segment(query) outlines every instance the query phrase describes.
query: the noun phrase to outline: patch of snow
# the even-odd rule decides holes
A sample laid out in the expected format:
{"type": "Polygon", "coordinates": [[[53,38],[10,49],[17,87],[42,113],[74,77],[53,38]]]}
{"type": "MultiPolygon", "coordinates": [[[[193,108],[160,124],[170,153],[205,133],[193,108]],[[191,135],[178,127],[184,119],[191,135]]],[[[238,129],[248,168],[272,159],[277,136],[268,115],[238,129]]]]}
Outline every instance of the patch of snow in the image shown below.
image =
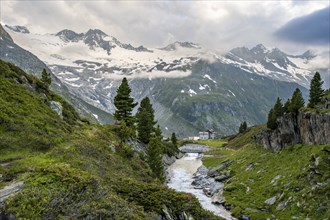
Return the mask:
{"type": "Polygon", "coordinates": [[[202,77],[205,78],[206,78],[215,83],[217,82],[211,78],[208,74],[206,74],[202,77]]]}
{"type": "Polygon", "coordinates": [[[73,75],[73,73],[69,72],[60,72],[55,75],[61,76],[62,75],[73,75]]]}
{"type": "Polygon", "coordinates": [[[14,49],[14,47],[7,45],[8,48],[13,49],[14,49]]]}
{"type": "Polygon", "coordinates": [[[80,78],[81,77],[77,77],[75,78],[66,78],[63,80],[70,82],[78,81],[80,78]]]}
{"type": "Polygon", "coordinates": [[[230,90],[228,90],[232,95],[236,97],[236,95],[230,90]]]}
{"type": "Polygon", "coordinates": [[[181,93],[184,93],[186,91],[182,90],[181,89],[181,93]]]}
{"type": "Polygon", "coordinates": [[[97,114],[93,114],[93,115],[98,121],[98,115],[97,114]]]}
{"type": "Polygon", "coordinates": [[[63,81],[70,86],[74,87],[79,88],[84,85],[82,84],[80,84],[70,83],[66,81],[63,81]]]}
{"type": "Polygon", "coordinates": [[[188,92],[190,96],[197,95],[197,94],[194,90],[190,88],[188,92]]]}

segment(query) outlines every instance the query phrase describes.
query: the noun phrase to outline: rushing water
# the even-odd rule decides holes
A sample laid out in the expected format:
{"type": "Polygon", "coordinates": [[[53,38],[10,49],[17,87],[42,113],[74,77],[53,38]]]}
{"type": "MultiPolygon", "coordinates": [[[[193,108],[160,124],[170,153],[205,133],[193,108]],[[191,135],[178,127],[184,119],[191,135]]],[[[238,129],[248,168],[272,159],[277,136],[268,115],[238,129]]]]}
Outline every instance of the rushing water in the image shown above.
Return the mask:
{"type": "Polygon", "coordinates": [[[203,208],[212,212],[216,215],[220,216],[228,220],[235,219],[230,216],[230,213],[221,206],[215,205],[211,203],[211,198],[206,196],[201,189],[195,189],[191,184],[193,181],[193,175],[202,164],[201,158],[200,158],[198,153],[186,153],[184,157],[175,161],[168,169],[168,173],[170,180],[167,185],[171,188],[177,191],[191,193],[197,197],[201,204],[203,208]]]}

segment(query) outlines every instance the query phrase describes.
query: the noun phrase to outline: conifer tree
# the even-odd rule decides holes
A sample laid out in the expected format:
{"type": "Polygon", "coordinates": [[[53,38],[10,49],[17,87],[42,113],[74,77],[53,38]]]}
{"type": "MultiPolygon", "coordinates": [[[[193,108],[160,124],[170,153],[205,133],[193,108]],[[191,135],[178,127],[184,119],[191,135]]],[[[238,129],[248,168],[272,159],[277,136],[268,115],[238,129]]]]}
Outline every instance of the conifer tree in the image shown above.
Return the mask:
{"type": "Polygon", "coordinates": [[[323,80],[322,82],[321,77],[319,73],[317,71],[311,81],[310,87],[309,102],[308,107],[313,108],[322,101],[322,99],[324,95],[324,91],[322,88],[323,80]]]}
{"type": "Polygon", "coordinates": [[[304,107],[304,103],[305,104],[303,97],[302,96],[301,90],[300,92],[299,88],[296,88],[296,89],[293,94],[289,105],[289,112],[296,113],[297,113],[300,108],[304,107]]]}
{"type": "Polygon", "coordinates": [[[42,73],[41,74],[41,81],[43,82],[47,89],[48,89],[51,83],[51,77],[50,73],[47,72],[46,69],[43,69],[42,73]]]}
{"type": "Polygon", "coordinates": [[[273,108],[269,111],[268,116],[267,127],[274,130],[275,128],[276,130],[277,126],[276,120],[277,118],[274,110],[273,108]]]}
{"type": "Polygon", "coordinates": [[[283,105],[280,98],[278,97],[276,102],[273,108],[274,113],[276,116],[276,118],[283,116],[284,110],[283,112],[284,108],[283,110],[283,105]]]}
{"type": "Polygon", "coordinates": [[[162,147],[161,143],[159,139],[155,137],[154,137],[152,138],[151,138],[147,148],[147,161],[150,167],[153,172],[154,176],[162,180],[163,180],[163,172],[162,153],[162,147]]]}
{"type": "Polygon", "coordinates": [[[156,138],[157,138],[161,141],[163,139],[162,132],[159,125],[157,125],[157,128],[155,130],[155,134],[156,138]]]}
{"type": "Polygon", "coordinates": [[[131,90],[128,84],[128,82],[126,78],[124,78],[121,84],[117,90],[117,94],[115,98],[114,99],[114,104],[116,108],[116,110],[114,114],[115,119],[119,122],[123,120],[128,127],[133,127],[134,123],[134,117],[132,116],[132,112],[133,108],[138,104],[134,103],[134,99],[130,97],[131,90]]]}
{"type": "Polygon", "coordinates": [[[129,138],[133,136],[134,136],[135,130],[127,126],[124,120],[122,120],[117,130],[118,137],[120,138],[121,143],[126,143],[129,138]]]}
{"type": "Polygon", "coordinates": [[[177,139],[175,133],[173,132],[171,136],[171,141],[173,146],[176,147],[177,147],[177,139]]]}
{"type": "Polygon", "coordinates": [[[244,122],[240,124],[239,131],[239,133],[244,133],[246,131],[247,127],[247,124],[244,120],[244,122]]]}
{"type": "Polygon", "coordinates": [[[149,143],[151,135],[152,134],[154,130],[154,126],[156,123],[156,121],[154,121],[154,110],[150,101],[148,97],[145,97],[141,102],[141,103],[136,115],[137,120],[137,124],[138,138],[140,140],[144,143],[149,143]]]}
{"type": "Polygon", "coordinates": [[[289,98],[284,105],[283,108],[283,112],[285,113],[289,113],[290,112],[289,108],[290,109],[291,100],[289,98]]]}

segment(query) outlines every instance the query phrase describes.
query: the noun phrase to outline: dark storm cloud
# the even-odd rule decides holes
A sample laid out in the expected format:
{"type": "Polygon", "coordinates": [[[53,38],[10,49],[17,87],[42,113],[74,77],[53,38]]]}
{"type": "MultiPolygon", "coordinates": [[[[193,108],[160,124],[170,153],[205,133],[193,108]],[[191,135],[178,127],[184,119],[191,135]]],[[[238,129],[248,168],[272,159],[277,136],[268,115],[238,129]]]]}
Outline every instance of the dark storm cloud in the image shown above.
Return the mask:
{"type": "Polygon", "coordinates": [[[311,14],[293,19],[287,23],[276,32],[275,33],[276,36],[282,39],[290,41],[318,45],[329,44],[330,38],[330,6],[325,8],[317,11],[311,14]]]}

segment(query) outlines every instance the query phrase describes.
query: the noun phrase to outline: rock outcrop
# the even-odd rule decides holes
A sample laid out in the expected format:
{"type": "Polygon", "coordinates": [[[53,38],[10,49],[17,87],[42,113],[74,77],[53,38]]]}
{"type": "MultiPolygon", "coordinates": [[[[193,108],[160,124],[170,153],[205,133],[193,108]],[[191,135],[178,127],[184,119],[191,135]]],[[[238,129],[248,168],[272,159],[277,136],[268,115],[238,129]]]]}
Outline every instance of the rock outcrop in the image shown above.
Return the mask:
{"type": "Polygon", "coordinates": [[[325,113],[309,112],[301,112],[301,111],[297,114],[288,114],[277,120],[278,128],[274,130],[263,130],[256,136],[256,140],[258,144],[262,145],[264,148],[273,150],[274,151],[278,151],[288,146],[291,146],[297,144],[318,145],[323,144],[330,144],[330,112],[325,113]]]}

